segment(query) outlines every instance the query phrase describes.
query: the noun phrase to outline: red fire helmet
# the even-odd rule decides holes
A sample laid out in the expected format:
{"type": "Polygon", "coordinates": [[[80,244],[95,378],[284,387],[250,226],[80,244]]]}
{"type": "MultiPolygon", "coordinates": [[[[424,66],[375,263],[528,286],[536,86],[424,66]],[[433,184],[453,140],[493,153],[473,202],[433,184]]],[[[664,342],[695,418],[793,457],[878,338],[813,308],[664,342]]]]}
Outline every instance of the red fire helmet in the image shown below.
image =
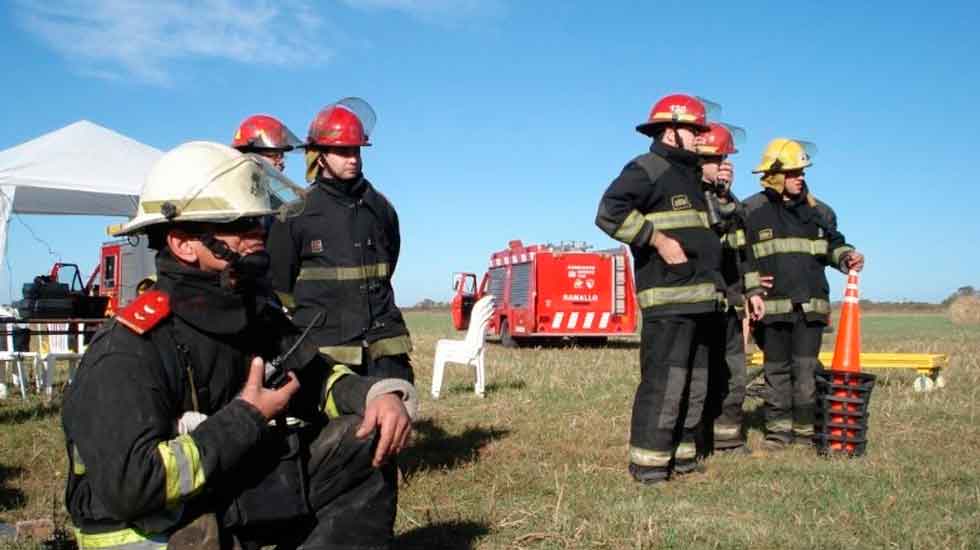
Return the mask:
{"type": "Polygon", "coordinates": [[[329,105],[320,110],[313,120],[309,128],[306,146],[312,149],[334,147],[370,146],[369,135],[374,125],[374,111],[365,101],[358,98],[345,98],[345,99],[329,105]]]}
{"type": "Polygon", "coordinates": [[[742,143],[744,139],[745,133],[743,129],[739,127],[722,123],[710,122],[708,131],[698,136],[696,146],[697,153],[702,156],[720,156],[738,153],[736,146],[742,143]]]}
{"type": "Polygon", "coordinates": [[[284,124],[274,117],[266,115],[254,115],[247,118],[241,123],[236,131],[231,146],[243,152],[268,151],[276,151],[287,152],[303,144],[284,124]]]}
{"type": "Polygon", "coordinates": [[[707,130],[707,109],[704,101],[700,98],[684,94],[672,94],[662,98],[653,105],[647,121],[637,126],[636,130],[644,135],[653,136],[658,127],[665,124],[679,124],[693,126],[702,130],[707,130]]]}

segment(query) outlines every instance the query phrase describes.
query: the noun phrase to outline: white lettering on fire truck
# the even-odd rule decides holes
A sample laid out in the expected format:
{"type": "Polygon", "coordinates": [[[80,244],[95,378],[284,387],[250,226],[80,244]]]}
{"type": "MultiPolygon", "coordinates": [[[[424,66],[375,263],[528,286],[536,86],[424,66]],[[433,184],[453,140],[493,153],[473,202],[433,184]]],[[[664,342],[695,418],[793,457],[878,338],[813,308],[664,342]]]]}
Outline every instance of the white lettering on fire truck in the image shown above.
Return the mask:
{"type": "Polygon", "coordinates": [[[599,294],[563,294],[562,299],[568,302],[595,302],[599,300],[599,294]]]}

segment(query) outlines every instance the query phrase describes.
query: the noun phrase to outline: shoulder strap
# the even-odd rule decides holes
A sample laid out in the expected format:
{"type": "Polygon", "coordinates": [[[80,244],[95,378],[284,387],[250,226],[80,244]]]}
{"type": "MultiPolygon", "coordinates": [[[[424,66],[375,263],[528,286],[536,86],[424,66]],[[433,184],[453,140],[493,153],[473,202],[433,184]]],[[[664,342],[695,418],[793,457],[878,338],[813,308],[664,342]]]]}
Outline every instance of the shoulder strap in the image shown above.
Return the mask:
{"type": "Polygon", "coordinates": [[[653,153],[647,153],[636,157],[633,161],[645,171],[650,181],[654,182],[670,169],[670,163],[662,157],[653,153]]]}
{"type": "Polygon", "coordinates": [[[137,334],[141,335],[149,331],[170,315],[169,296],[165,292],[153,289],[145,292],[116,314],[117,321],[137,334]]]}

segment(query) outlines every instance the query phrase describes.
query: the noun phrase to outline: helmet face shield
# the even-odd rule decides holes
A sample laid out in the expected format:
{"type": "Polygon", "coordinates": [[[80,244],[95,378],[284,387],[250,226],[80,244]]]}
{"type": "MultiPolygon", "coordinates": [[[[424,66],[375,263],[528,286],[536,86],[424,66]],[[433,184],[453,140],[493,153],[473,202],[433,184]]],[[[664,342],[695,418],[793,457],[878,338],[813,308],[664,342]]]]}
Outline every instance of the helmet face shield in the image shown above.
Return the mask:
{"type": "Polygon", "coordinates": [[[269,195],[270,208],[275,211],[275,216],[283,221],[287,218],[297,216],[301,214],[305,205],[306,190],[286,176],[267,159],[258,154],[249,154],[245,156],[257,161],[262,168],[261,184],[264,190],[269,195]]]}
{"type": "Polygon", "coordinates": [[[347,108],[355,114],[362,124],[365,135],[369,137],[373,132],[377,120],[375,111],[366,100],[358,97],[347,97],[336,102],[336,104],[347,108]]]}
{"type": "Polygon", "coordinates": [[[720,119],[722,115],[722,108],[721,104],[700,96],[694,96],[699,101],[700,101],[704,108],[705,119],[708,122],[716,121],[720,119]]]}
{"type": "Polygon", "coordinates": [[[285,152],[292,151],[304,143],[286,127],[282,125],[281,132],[277,135],[272,135],[268,132],[262,132],[257,134],[255,138],[251,141],[251,147],[257,149],[264,149],[277,150],[285,152]]]}
{"type": "Polygon", "coordinates": [[[745,129],[741,127],[725,123],[718,123],[726,129],[727,129],[732,139],[732,145],[736,150],[740,147],[743,146],[747,138],[747,134],[745,129]]]}

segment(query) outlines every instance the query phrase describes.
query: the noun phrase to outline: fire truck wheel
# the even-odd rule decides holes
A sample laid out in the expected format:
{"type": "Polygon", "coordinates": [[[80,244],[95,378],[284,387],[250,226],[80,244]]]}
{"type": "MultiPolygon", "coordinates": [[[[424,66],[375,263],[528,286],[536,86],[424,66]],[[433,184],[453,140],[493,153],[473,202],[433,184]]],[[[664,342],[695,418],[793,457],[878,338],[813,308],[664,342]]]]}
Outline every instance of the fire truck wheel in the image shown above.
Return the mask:
{"type": "Polygon", "coordinates": [[[510,332],[509,323],[507,319],[502,319],[500,327],[500,337],[501,345],[510,348],[515,348],[519,345],[517,341],[510,332]]]}

